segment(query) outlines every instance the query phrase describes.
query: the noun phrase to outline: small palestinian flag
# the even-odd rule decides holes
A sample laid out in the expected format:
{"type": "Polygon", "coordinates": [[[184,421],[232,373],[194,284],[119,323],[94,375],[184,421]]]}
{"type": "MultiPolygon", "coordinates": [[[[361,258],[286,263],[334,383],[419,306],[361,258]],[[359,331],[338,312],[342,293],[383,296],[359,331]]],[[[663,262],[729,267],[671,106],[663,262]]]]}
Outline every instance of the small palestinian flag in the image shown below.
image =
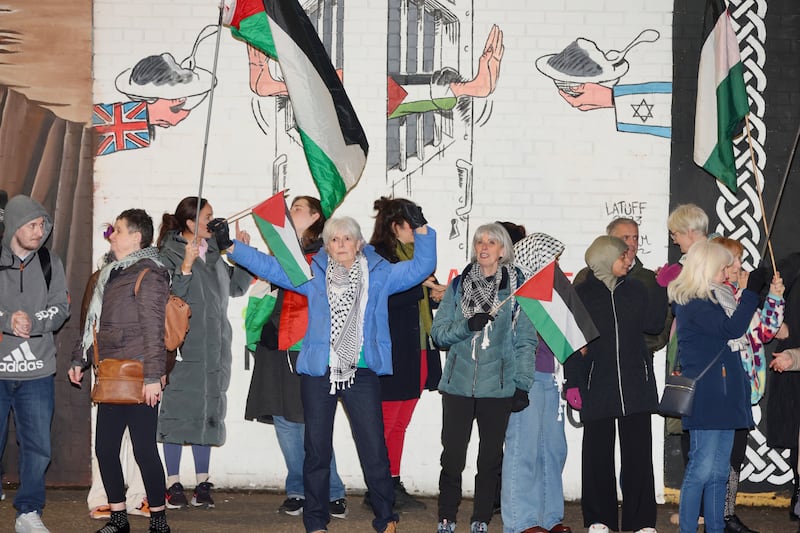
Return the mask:
{"type": "Polygon", "coordinates": [[[270,250],[280,264],[294,286],[299,286],[312,278],[310,266],[305,258],[289,215],[289,210],[285,201],[283,191],[279,193],[261,203],[252,210],[256,224],[270,250]]]}
{"type": "Polygon", "coordinates": [[[563,364],[569,356],[600,335],[591,318],[568,279],[553,260],[517,289],[515,296],[520,306],[535,326],[539,334],[550,348],[557,359],[563,364]]]}

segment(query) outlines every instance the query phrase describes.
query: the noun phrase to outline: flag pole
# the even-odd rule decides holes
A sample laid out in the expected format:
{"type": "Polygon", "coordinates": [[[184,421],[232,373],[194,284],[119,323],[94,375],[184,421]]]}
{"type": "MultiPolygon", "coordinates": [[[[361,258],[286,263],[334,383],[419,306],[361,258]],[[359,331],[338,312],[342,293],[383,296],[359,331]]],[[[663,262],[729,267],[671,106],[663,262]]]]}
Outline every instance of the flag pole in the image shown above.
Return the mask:
{"type": "Polygon", "coordinates": [[[771,230],[774,226],[778,210],[780,206],[788,178],[796,153],[800,139],[800,125],[799,123],[797,132],[793,146],[790,152],[789,158],[786,166],[781,184],[775,201],[775,205],[770,219],[769,226],[770,230],[768,232],[766,242],[762,245],[761,254],[763,256],[766,244],[770,242],[771,230]]]}
{"type": "Polygon", "coordinates": [[[209,94],[209,100],[205,130],[200,173],[200,177],[197,198],[197,206],[196,210],[194,239],[196,243],[199,230],[200,208],[202,196],[207,155],[210,126],[215,86],[222,29],[223,13],[223,4],[221,3],[219,9],[219,13],[215,48],[211,80],[211,86],[209,94]]]}
{"type": "MultiPolygon", "coordinates": [[[[752,143],[751,131],[748,113],[745,117],[745,121],[747,137],[753,174],[755,178],[755,183],[762,214],[762,219],[764,226],[766,238],[766,243],[769,251],[773,272],[777,272],[776,264],[775,260],[773,247],[770,238],[770,231],[771,223],[768,225],[765,214],[765,208],[763,199],[762,188],[763,178],[760,177],[755,160],[754,151],[752,143]]],[[[762,255],[763,258],[763,250],[762,255]]]]}

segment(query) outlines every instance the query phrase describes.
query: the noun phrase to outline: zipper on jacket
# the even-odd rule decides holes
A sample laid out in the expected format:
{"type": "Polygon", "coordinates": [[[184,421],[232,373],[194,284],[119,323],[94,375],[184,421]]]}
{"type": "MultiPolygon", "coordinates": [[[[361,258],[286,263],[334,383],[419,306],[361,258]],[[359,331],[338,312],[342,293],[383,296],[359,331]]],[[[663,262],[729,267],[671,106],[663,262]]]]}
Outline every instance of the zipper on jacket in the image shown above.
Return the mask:
{"type": "Polygon", "coordinates": [[[500,386],[501,390],[503,389],[504,385],[504,365],[505,361],[503,360],[501,360],[501,364],[500,381],[500,386]]]}
{"type": "MultiPolygon", "coordinates": [[[[475,354],[475,359],[473,377],[472,392],[472,396],[475,397],[477,385],[478,360],[478,353],[476,349],[475,354]]],[[[475,339],[473,339],[473,342],[475,342],[475,339]]]]}
{"type": "Polygon", "coordinates": [[[622,412],[622,416],[626,416],[623,391],[621,378],[620,357],[619,333],[618,326],[618,320],[616,310],[615,300],[613,291],[610,292],[611,298],[612,312],[614,317],[615,335],[615,347],[616,345],[615,353],[618,381],[619,394],[622,412]]]}
{"type": "Polygon", "coordinates": [[[590,366],[589,374],[587,382],[587,390],[591,390],[591,385],[594,367],[594,361],[593,361],[590,366]]]}
{"type": "Polygon", "coordinates": [[[20,275],[19,279],[20,281],[20,285],[19,289],[21,294],[23,291],[23,277],[24,265],[24,261],[20,261],[20,275]]]}
{"type": "Polygon", "coordinates": [[[723,394],[727,396],[727,373],[726,368],[724,362],[722,365],[722,376],[723,394]]]}

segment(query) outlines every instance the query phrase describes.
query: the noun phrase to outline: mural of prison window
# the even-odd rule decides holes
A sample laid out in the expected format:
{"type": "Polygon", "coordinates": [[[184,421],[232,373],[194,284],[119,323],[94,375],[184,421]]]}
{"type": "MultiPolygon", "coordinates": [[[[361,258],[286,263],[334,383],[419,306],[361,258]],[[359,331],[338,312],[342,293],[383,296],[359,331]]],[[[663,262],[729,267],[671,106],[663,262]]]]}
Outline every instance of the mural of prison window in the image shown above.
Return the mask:
{"type": "MultiPolygon", "coordinates": [[[[287,188],[288,161],[300,161],[305,165],[302,149],[295,157],[286,155],[302,147],[286,85],[279,64],[261,51],[248,44],[247,48],[250,71],[250,88],[254,95],[251,101],[252,113],[255,121],[268,140],[268,147],[273,158],[272,172],[273,194],[287,188]]],[[[343,33],[345,0],[314,0],[301,3],[320,39],[339,77],[343,82],[344,46],[344,37],[343,33]]]]}

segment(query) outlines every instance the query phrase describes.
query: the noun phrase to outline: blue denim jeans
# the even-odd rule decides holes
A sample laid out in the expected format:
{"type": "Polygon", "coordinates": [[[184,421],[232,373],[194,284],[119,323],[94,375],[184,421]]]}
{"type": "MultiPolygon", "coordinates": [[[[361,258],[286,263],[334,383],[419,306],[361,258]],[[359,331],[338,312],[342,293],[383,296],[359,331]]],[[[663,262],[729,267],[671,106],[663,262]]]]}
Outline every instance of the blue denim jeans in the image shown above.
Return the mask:
{"type": "MultiPolygon", "coordinates": [[[[305,424],[290,421],[280,416],[272,416],[278,442],[288,470],[285,485],[286,495],[290,498],[305,498],[305,494],[303,482],[303,466],[305,454],[304,447],[304,440],[305,424]]],[[[331,502],[345,497],[345,487],[337,471],[335,459],[335,453],[332,453],[330,468],[330,483],[329,490],[331,502]]]]}
{"type": "Polygon", "coordinates": [[[695,533],[700,510],[701,498],[703,498],[705,525],[707,533],[723,533],[725,526],[723,514],[726,496],[726,488],[730,466],[730,458],[735,430],[689,430],[690,442],[689,459],[685,472],[680,494],[679,516],[681,533],[695,533]]]}
{"type": "Polygon", "coordinates": [[[328,372],[324,377],[301,375],[301,392],[305,422],[305,459],[303,467],[305,498],[303,520],[306,531],[326,530],[330,519],[329,506],[330,467],[333,453],[332,444],[334,421],[337,405],[340,398],[348,417],[354,441],[374,512],[373,528],[381,533],[389,522],[399,520],[398,514],[393,513],[394,497],[394,488],[390,473],[388,456],[384,436],[379,379],[373,371],[359,367],[352,384],[331,394],[331,385],[328,372]]]}
{"type": "Polygon", "coordinates": [[[537,371],[529,395],[530,405],[523,411],[511,414],[506,432],[502,473],[501,508],[504,533],[519,533],[534,526],[550,529],[564,520],[564,509],[562,472],[567,456],[567,446],[564,428],[564,415],[559,416],[559,398],[558,387],[553,374],[537,371]]]}
{"type": "Polygon", "coordinates": [[[31,380],[0,380],[0,436],[7,432],[9,410],[13,410],[16,430],[16,437],[19,444],[19,470],[20,486],[13,501],[18,515],[35,511],[41,514],[45,501],[45,474],[51,458],[51,425],[54,408],[54,375],[31,380]]]}

